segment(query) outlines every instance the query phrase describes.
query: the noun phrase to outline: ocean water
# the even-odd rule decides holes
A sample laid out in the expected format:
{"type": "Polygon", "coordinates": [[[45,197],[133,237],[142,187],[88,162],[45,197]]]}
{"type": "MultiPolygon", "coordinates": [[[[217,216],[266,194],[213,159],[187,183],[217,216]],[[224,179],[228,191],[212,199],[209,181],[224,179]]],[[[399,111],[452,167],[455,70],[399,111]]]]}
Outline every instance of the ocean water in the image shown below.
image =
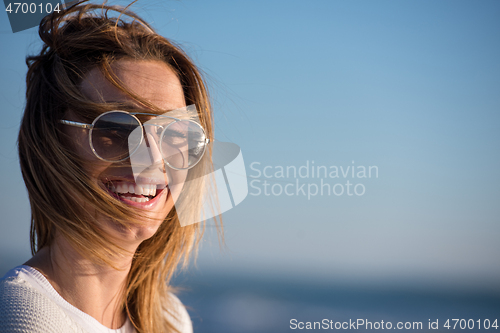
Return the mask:
{"type": "Polygon", "coordinates": [[[251,332],[268,333],[305,331],[368,331],[397,330],[397,324],[401,323],[402,331],[436,332],[455,331],[469,332],[500,331],[490,326],[496,320],[500,326],[500,295],[483,292],[462,291],[444,292],[438,288],[382,287],[329,283],[315,284],[308,280],[290,282],[287,278],[246,277],[240,274],[220,276],[215,275],[186,277],[180,282],[188,289],[180,293],[181,300],[188,306],[196,332],[215,333],[251,332]],[[307,321],[314,327],[314,322],[319,322],[315,329],[307,330],[307,321]],[[443,327],[449,318],[450,328],[443,327]],[[351,326],[352,322],[360,323],[360,326],[351,326]],[[431,326],[438,329],[429,329],[429,323],[435,323],[431,326]],[[304,329],[300,329],[299,322],[303,323],[304,329]],[[459,322],[451,319],[465,319],[459,322]],[[490,327],[487,331],[484,327],[485,324],[490,327]]]}
{"type": "MultiPolygon", "coordinates": [[[[306,331],[359,331],[374,332],[385,331],[440,332],[500,332],[500,328],[491,327],[496,322],[500,326],[500,294],[467,290],[443,291],[438,288],[426,287],[381,286],[343,283],[332,281],[321,282],[277,276],[261,276],[239,272],[228,273],[204,272],[186,273],[176,276],[172,282],[179,288],[178,296],[187,307],[193,322],[194,332],[199,333],[272,333],[306,331]],[[449,318],[450,329],[443,326],[449,318]],[[308,323],[317,329],[306,329],[308,323]],[[399,322],[403,329],[396,329],[399,322]],[[430,322],[436,329],[429,329],[430,322]]],[[[4,259],[0,264],[0,275],[18,264],[4,259]]]]}

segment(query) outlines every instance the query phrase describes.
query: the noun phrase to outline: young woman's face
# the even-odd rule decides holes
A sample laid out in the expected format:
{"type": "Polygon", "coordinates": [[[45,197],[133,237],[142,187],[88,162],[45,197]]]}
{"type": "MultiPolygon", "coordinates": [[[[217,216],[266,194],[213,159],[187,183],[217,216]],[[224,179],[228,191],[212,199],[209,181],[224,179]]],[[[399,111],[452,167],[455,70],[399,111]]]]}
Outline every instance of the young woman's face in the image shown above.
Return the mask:
{"type": "MultiPolygon", "coordinates": [[[[71,137],[75,139],[75,148],[85,162],[84,167],[91,179],[107,190],[109,194],[126,204],[143,210],[147,218],[143,221],[139,221],[129,229],[124,229],[120,224],[106,220],[102,221],[102,228],[121,244],[137,245],[154,234],[174,205],[177,194],[175,188],[180,189],[186,177],[187,171],[166,170],[157,143],[150,139],[147,145],[151,164],[144,168],[140,168],[140,173],[131,164],[130,159],[115,163],[105,162],[97,158],[92,151],[88,140],[89,130],[66,126],[66,130],[71,137]]],[[[164,63],[153,61],[144,61],[122,60],[113,65],[114,72],[129,91],[139,96],[163,110],[175,110],[186,106],[183,90],[179,80],[175,73],[164,63]]],[[[142,106],[119,90],[106,80],[99,70],[95,69],[90,71],[81,84],[82,92],[94,102],[117,102],[126,103],[133,107],[137,107],[139,112],[146,112],[142,106]]],[[[149,127],[145,125],[146,133],[149,127]]]]}

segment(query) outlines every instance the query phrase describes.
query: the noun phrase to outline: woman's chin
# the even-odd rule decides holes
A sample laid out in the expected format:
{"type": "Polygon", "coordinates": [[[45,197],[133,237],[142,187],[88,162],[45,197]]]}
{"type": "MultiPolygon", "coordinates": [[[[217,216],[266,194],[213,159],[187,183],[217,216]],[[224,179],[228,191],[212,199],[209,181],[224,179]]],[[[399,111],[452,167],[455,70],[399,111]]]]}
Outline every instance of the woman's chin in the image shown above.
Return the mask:
{"type": "Polygon", "coordinates": [[[127,242],[127,243],[132,242],[138,242],[137,246],[144,241],[152,237],[157,231],[160,227],[161,223],[153,225],[131,226],[127,231],[125,235],[122,235],[127,242]]]}
{"type": "Polygon", "coordinates": [[[103,225],[104,232],[110,237],[110,240],[114,241],[117,245],[126,250],[134,252],[142,242],[152,237],[158,230],[163,221],[164,220],[155,219],[150,218],[142,223],[137,222],[125,227],[118,223],[109,221],[103,225]]]}
{"type": "Polygon", "coordinates": [[[156,212],[147,212],[145,217],[143,219],[134,221],[127,226],[124,226],[115,221],[108,221],[103,224],[104,230],[109,236],[113,240],[121,247],[130,251],[135,252],[136,248],[144,241],[152,237],[158,230],[164,221],[168,213],[172,207],[167,207],[169,203],[165,203],[164,210],[156,212]]]}

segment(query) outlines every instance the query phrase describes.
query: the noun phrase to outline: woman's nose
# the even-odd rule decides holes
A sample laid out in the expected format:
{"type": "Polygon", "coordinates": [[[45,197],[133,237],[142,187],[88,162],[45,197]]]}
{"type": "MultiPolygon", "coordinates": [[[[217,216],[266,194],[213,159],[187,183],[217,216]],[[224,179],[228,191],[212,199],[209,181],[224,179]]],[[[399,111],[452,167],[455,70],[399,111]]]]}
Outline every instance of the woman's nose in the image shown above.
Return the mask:
{"type": "Polygon", "coordinates": [[[159,137],[156,132],[155,126],[144,126],[145,131],[144,136],[147,145],[151,160],[151,164],[158,164],[162,162],[163,158],[160,150],[159,137]]]}
{"type": "Polygon", "coordinates": [[[133,170],[134,174],[138,174],[155,169],[160,169],[164,172],[164,165],[162,155],[160,149],[159,139],[155,132],[155,130],[151,128],[155,126],[147,126],[147,125],[140,129],[143,131],[143,139],[141,143],[134,152],[131,152],[130,157],[130,163],[133,170]]]}

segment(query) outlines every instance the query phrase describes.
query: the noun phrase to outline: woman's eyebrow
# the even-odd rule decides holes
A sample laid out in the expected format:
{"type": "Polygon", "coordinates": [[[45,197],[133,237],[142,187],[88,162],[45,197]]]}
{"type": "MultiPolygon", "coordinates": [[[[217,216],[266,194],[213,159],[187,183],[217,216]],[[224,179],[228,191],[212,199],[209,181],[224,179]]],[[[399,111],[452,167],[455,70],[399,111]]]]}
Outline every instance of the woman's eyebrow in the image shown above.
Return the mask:
{"type": "MultiPolygon", "coordinates": [[[[134,102],[130,101],[122,101],[108,100],[104,102],[107,104],[118,104],[128,109],[134,109],[139,111],[143,111],[145,113],[153,113],[158,112],[158,111],[146,109],[145,107],[141,107],[140,105],[134,102]]],[[[177,109],[160,109],[161,112],[164,113],[176,110],[177,109]]]]}
{"type": "Polygon", "coordinates": [[[103,103],[108,104],[118,104],[125,107],[133,109],[145,109],[138,106],[140,105],[136,103],[131,101],[119,101],[111,100],[107,100],[103,103]]]}

